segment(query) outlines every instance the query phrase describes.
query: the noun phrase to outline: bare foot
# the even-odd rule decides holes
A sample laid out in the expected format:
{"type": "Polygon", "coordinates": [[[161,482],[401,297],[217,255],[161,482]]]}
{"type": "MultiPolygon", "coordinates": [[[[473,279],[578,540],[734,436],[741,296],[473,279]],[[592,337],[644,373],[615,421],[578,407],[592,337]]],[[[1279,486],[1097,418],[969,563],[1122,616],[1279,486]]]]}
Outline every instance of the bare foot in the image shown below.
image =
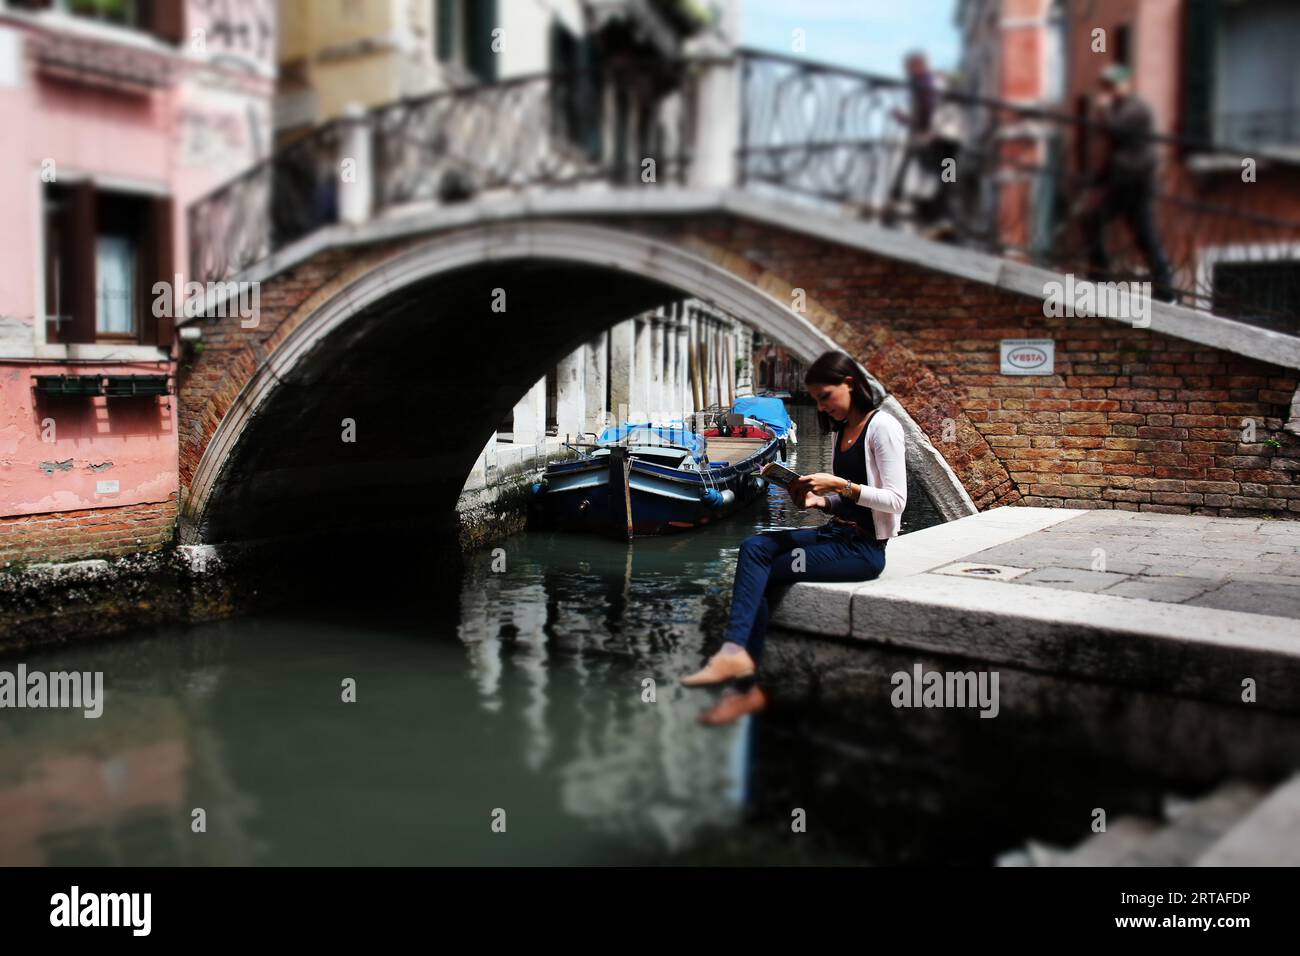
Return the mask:
{"type": "Polygon", "coordinates": [[[750,676],[755,672],[756,664],[746,650],[742,649],[737,652],[728,654],[719,653],[710,658],[704,668],[694,674],[682,678],[681,683],[686,686],[695,687],[723,683],[731,680],[750,676]]]}

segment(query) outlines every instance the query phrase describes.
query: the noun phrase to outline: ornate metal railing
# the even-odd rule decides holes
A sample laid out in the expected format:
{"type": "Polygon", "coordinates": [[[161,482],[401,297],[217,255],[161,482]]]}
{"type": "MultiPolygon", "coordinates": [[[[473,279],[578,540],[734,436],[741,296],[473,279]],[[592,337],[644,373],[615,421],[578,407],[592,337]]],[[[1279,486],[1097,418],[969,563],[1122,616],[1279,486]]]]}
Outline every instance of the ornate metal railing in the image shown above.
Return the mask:
{"type": "MultiPolygon", "coordinates": [[[[1099,122],[949,91],[936,95],[929,138],[910,133],[911,92],[907,82],[756,51],[741,51],[741,126],[737,176],[748,188],[798,196],[812,205],[887,225],[910,223],[957,243],[1067,271],[1121,281],[1147,278],[1145,259],[1119,220],[1105,230],[1110,262],[1103,273],[1090,268],[1083,227],[1098,193],[1088,174],[1098,163],[1105,132],[1099,122]],[[939,176],[949,159],[949,181],[939,176]]],[[[1240,160],[1252,151],[1153,135],[1148,144],[1159,162],[1154,205],[1157,228],[1172,270],[1170,293],[1184,304],[1300,335],[1300,223],[1247,207],[1244,197],[1266,204],[1270,193],[1228,189],[1240,180],[1240,160]],[[1230,157],[1216,180],[1193,179],[1183,160],[1192,155],[1230,157]]]]}
{"type": "MultiPolygon", "coordinates": [[[[342,150],[366,136],[368,168],[353,171],[364,184],[366,214],[385,214],[413,204],[454,202],[497,191],[599,182],[631,186],[685,183],[694,159],[691,144],[723,123],[739,134],[735,179],[746,188],[892,226],[933,229],[949,241],[1097,278],[1144,278],[1148,263],[1118,221],[1108,228],[1110,264],[1102,275],[1092,268],[1082,226],[1096,191],[1087,180],[1105,136],[1101,126],[1077,117],[951,92],[937,94],[928,139],[910,132],[911,92],[907,82],[767,53],[740,51],[737,113],[704,116],[697,105],[701,69],[731,68],[728,60],[702,62],[694,71],[683,64],[619,64],[592,71],[535,75],[393,103],[317,129],[190,207],[192,276],[200,281],[228,278],[316,228],[338,221],[343,200],[342,150]],[[937,173],[951,159],[949,182],[937,173]]],[[[1160,173],[1154,203],[1157,225],[1172,271],[1169,291],[1185,304],[1300,334],[1300,225],[1267,209],[1270,191],[1239,189],[1239,158],[1251,153],[1153,135],[1160,173]],[[1188,157],[1196,156],[1202,173],[1189,172],[1188,157]],[[1227,172],[1206,173],[1217,164],[1227,172]]],[[[1275,155],[1285,177],[1297,175],[1275,155]]]]}
{"type": "Polygon", "coordinates": [[[380,108],[374,112],[378,210],[418,200],[456,201],[484,191],[605,181],[615,184],[683,183],[688,165],[685,97],[680,94],[657,99],[649,89],[639,89],[635,72],[621,69],[532,76],[476,88],[441,93],[380,108]],[[626,97],[627,107],[607,117],[604,105],[608,95],[626,97]]]}
{"type": "Polygon", "coordinates": [[[359,119],[337,120],[312,132],[190,206],[191,276],[202,282],[226,279],[316,228],[337,222],[342,191],[341,145],[352,123],[360,123],[369,140],[372,169],[351,171],[372,184],[372,211],[383,213],[405,205],[424,202],[452,203],[494,190],[568,186],[593,182],[627,185],[684,184],[691,160],[688,139],[689,76],[665,92],[661,74],[624,65],[593,71],[537,75],[443,92],[378,107],[359,119]]]}
{"type": "Polygon", "coordinates": [[[313,129],[309,134],[286,145],[233,180],[192,204],[188,210],[192,278],[201,282],[226,280],[291,242],[338,220],[342,122],[334,121],[313,129]]]}

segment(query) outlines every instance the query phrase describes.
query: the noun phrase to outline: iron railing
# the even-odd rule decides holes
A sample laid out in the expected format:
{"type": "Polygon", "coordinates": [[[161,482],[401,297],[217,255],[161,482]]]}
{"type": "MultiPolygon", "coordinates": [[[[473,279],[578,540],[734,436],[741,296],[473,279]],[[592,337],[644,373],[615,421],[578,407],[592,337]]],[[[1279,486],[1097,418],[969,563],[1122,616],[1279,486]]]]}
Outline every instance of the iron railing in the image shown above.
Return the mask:
{"type": "MultiPolygon", "coordinates": [[[[947,241],[1096,278],[1145,279],[1148,266],[1119,222],[1108,227],[1110,265],[1103,276],[1091,267],[1081,227],[1093,190],[1086,173],[1097,166],[1105,130],[1084,118],[951,92],[938,94],[931,126],[947,136],[925,140],[909,133],[910,86],[903,81],[768,53],[738,51],[739,116],[703,116],[696,111],[695,73],[678,64],[675,75],[627,64],[595,71],[543,74],[442,92],[378,107],[356,120],[338,120],[316,129],[195,204],[189,210],[193,279],[225,280],[315,229],[339,221],[341,143],[354,122],[370,137],[372,210],[379,214],[426,201],[448,203],[495,191],[599,182],[632,186],[685,183],[692,161],[691,142],[713,122],[739,123],[736,182],[748,189],[900,228],[939,224],[947,241]],[[952,159],[952,182],[941,182],[934,173],[945,159],[952,159]]],[[[1251,153],[1154,135],[1148,142],[1158,161],[1155,219],[1173,272],[1169,291],[1185,304],[1300,335],[1300,224],[1268,209],[1269,190],[1239,190],[1237,158],[1251,153]],[[1228,172],[1192,174],[1186,159],[1216,159],[1228,172]]]]}
{"type": "MultiPolygon", "coordinates": [[[[1069,272],[1116,281],[1149,279],[1147,264],[1122,222],[1112,220],[1105,232],[1110,261],[1103,272],[1094,268],[1086,246],[1084,224],[1098,192],[1089,172],[1097,168],[1106,133],[1101,122],[950,91],[937,94],[931,125],[943,135],[924,138],[909,133],[910,86],[904,81],[763,52],[741,51],[741,124],[737,179],[747,187],[801,197],[811,205],[890,226],[909,222],[959,244],[1069,272]],[[950,183],[938,178],[945,159],[952,159],[950,183]]],[[[1155,135],[1147,143],[1157,162],[1154,220],[1173,274],[1168,291],[1182,304],[1300,335],[1300,223],[1245,205],[1243,196],[1267,204],[1269,191],[1240,191],[1240,158],[1253,155],[1249,149],[1155,135]],[[1196,180],[1184,162],[1192,156],[1218,157],[1224,173],[1196,180]]]]}
{"type": "Polygon", "coordinates": [[[382,211],[411,201],[457,201],[487,191],[541,186],[558,187],[598,181],[620,184],[684,183],[688,165],[685,96],[659,97],[638,87],[636,74],[626,69],[536,75],[463,90],[448,91],[379,108],[372,113],[376,155],[377,210],[382,211]],[[623,105],[610,116],[604,107],[607,96],[623,105]]]}
{"type": "Polygon", "coordinates": [[[620,65],[604,69],[529,76],[446,91],[377,107],[358,120],[336,120],[310,132],[195,203],[189,209],[192,276],[200,282],[225,280],[315,229],[338,222],[342,159],[340,145],[348,123],[360,122],[370,138],[374,213],[383,213],[408,204],[430,201],[452,203],[495,190],[569,186],[594,182],[628,185],[684,184],[690,163],[688,76],[673,90],[663,91],[652,73],[620,65]]]}
{"type": "Polygon", "coordinates": [[[225,281],[293,241],[338,220],[342,122],[333,120],[286,145],[239,176],[192,204],[188,210],[192,278],[200,282],[225,281]]]}

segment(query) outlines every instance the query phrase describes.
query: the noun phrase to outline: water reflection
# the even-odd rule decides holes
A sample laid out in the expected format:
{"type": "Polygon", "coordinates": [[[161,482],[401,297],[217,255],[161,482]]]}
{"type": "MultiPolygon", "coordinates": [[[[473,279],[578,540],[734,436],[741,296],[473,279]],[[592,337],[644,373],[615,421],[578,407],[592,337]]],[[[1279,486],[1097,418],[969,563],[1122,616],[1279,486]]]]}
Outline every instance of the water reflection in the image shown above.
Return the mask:
{"type": "MultiPolygon", "coordinates": [[[[211,645],[186,649],[176,644],[138,656],[132,645],[109,645],[83,657],[85,669],[102,670],[114,678],[104,717],[87,721],[78,711],[8,711],[0,725],[0,863],[7,865],[183,863],[237,863],[247,858],[254,847],[243,827],[252,805],[231,781],[220,738],[201,715],[220,683],[221,667],[208,662],[211,645]],[[192,839],[189,796],[197,789],[212,796],[208,825],[224,834],[219,845],[202,845],[192,839]]],[[[32,665],[54,670],[75,667],[67,653],[38,660],[32,665]]]]}
{"type": "MultiPolygon", "coordinates": [[[[1296,722],[1271,715],[1001,669],[1001,712],[995,721],[964,712],[893,709],[888,675],[917,661],[910,655],[775,634],[769,644],[774,708],[734,727],[704,731],[693,722],[713,696],[676,683],[722,637],[738,543],[757,528],[817,522],[774,493],[735,520],[682,536],[620,544],[595,538],[529,533],[505,542],[506,570],[494,574],[490,551],[474,558],[456,578],[431,555],[416,592],[345,595],[337,605],[166,630],[124,641],[76,647],[24,657],[29,668],[103,670],[106,708],[98,721],[59,711],[0,711],[0,864],[334,864],[986,862],[1029,837],[1070,844],[1085,835],[1091,807],[1150,814],[1168,792],[1194,794],[1229,776],[1273,780],[1300,762],[1296,722]],[[807,813],[808,833],[791,833],[791,812],[807,813]],[[357,703],[340,700],[343,679],[356,680],[357,703]],[[207,833],[190,828],[195,808],[207,812],[207,833]],[[506,833],[490,829],[495,809],[507,811],[506,833]]],[[[801,445],[801,471],[825,468],[822,443],[801,445]]]]}
{"type": "MultiPolygon", "coordinates": [[[[793,509],[785,492],[772,486],[766,499],[732,520],[683,535],[621,543],[594,537],[541,533],[522,534],[505,545],[506,572],[493,573],[493,554],[483,553],[466,569],[457,634],[465,645],[484,709],[500,713],[502,681],[521,680],[530,692],[518,716],[526,733],[520,760],[533,771],[550,766],[559,779],[565,811],[629,846],[655,854],[678,853],[706,835],[727,831],[741,820],[749,789],[750,720],[726,729],[703,732],[694,721],[713,695],[679,687],[677,677],[698,667],[702,654],[719,641],[725,624],[738,546],[745,536],[763,528],[819,525],[825,515],[793,509]],[[653,681],[654,703],[644,701],[648,681],[653,681]]],[[[801,407],[794,412],[805,442],[791,450],[791,466],[805,472],[829,469],[829,443],[817,438],[813,410],[801,407]]],[[[924,526],[939,520],[923,493],[914,488],[908,526],[924,526]]]]}

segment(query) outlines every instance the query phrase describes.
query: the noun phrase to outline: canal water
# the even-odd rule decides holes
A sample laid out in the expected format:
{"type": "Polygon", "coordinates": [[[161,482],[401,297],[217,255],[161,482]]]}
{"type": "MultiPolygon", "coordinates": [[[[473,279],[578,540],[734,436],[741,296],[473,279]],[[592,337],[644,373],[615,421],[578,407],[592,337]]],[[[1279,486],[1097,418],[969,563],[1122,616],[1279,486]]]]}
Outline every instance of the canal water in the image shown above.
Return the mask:
{"type": "MultiPolygon", "coordinates": [[[[0,713],[0,864],[291,864],[986,863],[1030,837],[1070,844],[1087,836],[1093,808],[1151,814],[1170,793],[1198,794],[1227,776],[1273,779],[1300,762],[1297,728],[1281,718],[1003,669],[1001,711],[992,721],[971,711],[893,709],[889,675],[901,669],[979,666],[772,633],[772,710],[729,728],[704,729],[694,719],[715,695],[676,684],[721,640],[739,542],[760,528],[817,524],[825,516],[800,512],[774,487],[766,500],[728,522],[687,534],[625,543],[529,531],[471,557],[463,568],[437,550],[384,556],[418,570],[416,586],[374,587],[375,574],[340,577],[331,602],[21,657],[29,671],[103,671],[107,698],[100,719],[65,711],[9,710],[0,713]]],[[[812,408],[792,407],[804,440],[791,457],[799,471],[829,470],[812,408]]],[[[920,489],[912,488],[905,531],[938,521],[920,489]]],[[[337,564],[362,569],[370,558],[347,554],[337,564]]]]}

